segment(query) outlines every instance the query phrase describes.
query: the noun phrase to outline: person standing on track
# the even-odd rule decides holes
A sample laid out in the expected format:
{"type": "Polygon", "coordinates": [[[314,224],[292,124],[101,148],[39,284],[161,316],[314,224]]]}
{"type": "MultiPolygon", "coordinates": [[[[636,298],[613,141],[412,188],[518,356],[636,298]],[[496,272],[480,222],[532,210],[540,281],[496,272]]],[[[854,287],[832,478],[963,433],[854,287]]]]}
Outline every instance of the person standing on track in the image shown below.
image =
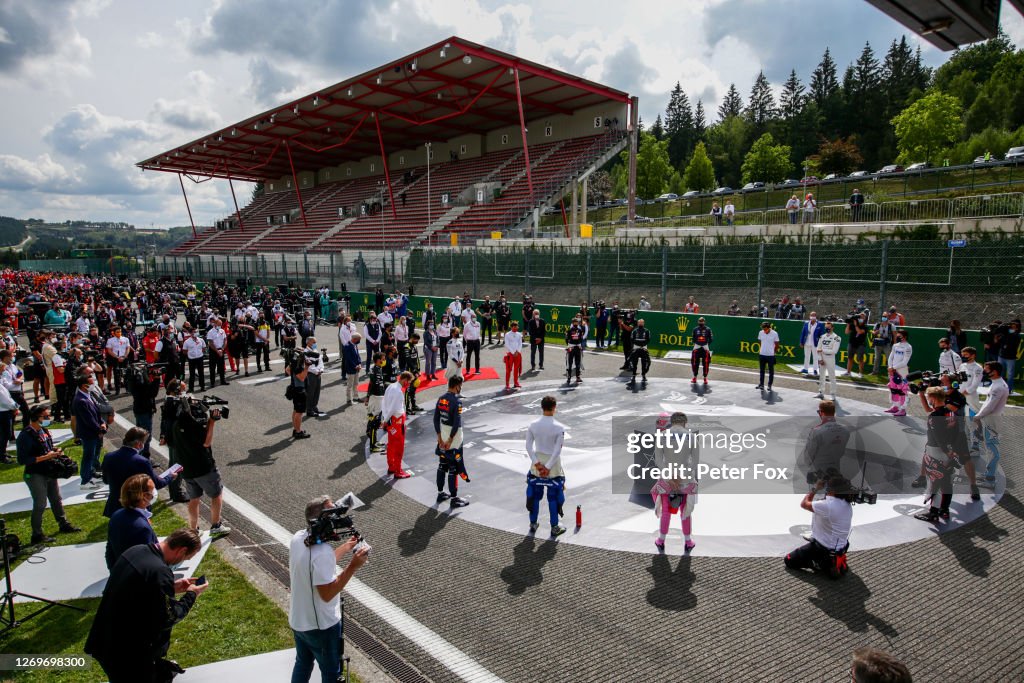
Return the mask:
{"type": "Polygon", "coordinates": [[[411,475],[402,469],[402,459],[404,454],[405,440],[406,409],[405,404],[405,391],[413,380],[412,372],[404,371],[399,376],[398,381],[388,386],[385,392],[381,409],[381,422],[387,433],[386,455],[388,470],[388,474],[397,479],[407,478],[411,475]]]}
{"type": "Polygon", "coordinates": [[[771,393],[774,376],[774,370],[776,359],[776,349],[779,344],[779,335],[771,326],[770,322],[764,321],[758,334],[760,383],[754,388],[765,390],[765,371],[768,370],[768,379],[767,390],[771,393]]]}
{"type": "Polygon", "coordinates": [[[697,326],[692,333],[693,347],[691,354],[691,364],[693,375],[690,384],[696,384],[699,367],[703,366],[703,384],[708,384],[709,367],[712,354],[711,347],[713,340],[713,331],[706,326],[705,317],[699,317],[697,326]]]}
{"type": "Polygon", "coordinates": [[[458,496],[458,481],[459,475],[468,482],[463,457],[463,432],[461,420],[462,406],[459,394],[463,383],[462,375],[455,375],[448,380],[448,391],[439,398],[435,406],[433,419],[434,429],[437,436],[437,447],[436,452],[439,458],[436,480],[437,486],[437,503],[449,501],[452,508],[464,507],[470,502],[458,496]],[[444,493],[444,486],[447,479],[448,492],[444,493]]]}
{"type": "Polygon", "coordinates": [[[515,388],[521,388],[520,375],[522,371],[522,354],[523,340],[522,335],[519,331],[519,325],[518,321],[511,321],[511,330],[504,334],[505,355],[504,360],[506,370],[505,372],[506,390],[510,390],[510,377],[515,388]]]}
{"type": "Polygon", "coordinates": [[[530,532],[535,532],[539,526],[538,522],[540,503],[546,492],[552,537],[556,537],[566,532],[566,528],[559,524],[559,519],[563,514],[565,475],[561,465],[561,454],[566,427],[554,419],[556,407],[556,397],[548,395],[541,400],[543,416],[531,424],[527,431],[526,448],[531,464],[527,477],[527,507],[529,512],[530,532]]]}
{"type": "Polygon", "coordinates": [[[820,369],[818,398],[823,400],[827,381],[831,386],[831,399],[835,402],[837,389],[836,378],[836,355],[840,350],[842,341],[839,335],[834,332],[832,321],[825,321],[825,332],[818,340],[816,349],[818,365],[820,369]]]}

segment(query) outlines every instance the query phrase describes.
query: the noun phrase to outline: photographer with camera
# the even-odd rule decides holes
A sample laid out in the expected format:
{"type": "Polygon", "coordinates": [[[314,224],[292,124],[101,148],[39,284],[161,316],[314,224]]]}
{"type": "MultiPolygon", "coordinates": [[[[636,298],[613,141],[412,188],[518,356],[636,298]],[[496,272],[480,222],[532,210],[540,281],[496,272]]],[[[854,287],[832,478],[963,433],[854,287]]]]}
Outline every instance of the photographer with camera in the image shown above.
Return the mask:
{"type": "MultiPolygon", "coordinates": [[[[126,384],[133,401],[132,406],[134,423],[151,434],[153,427],[153,416],[156,411],[156,401],[160,388],[160,376],[158,368],[151,365],[140,364],[129,368],[126,384]]],[[[148,435],[144,445],[140,452],[148,461],[150,457],[150,439],[148,435]]]]}
{"type": "MultiPolygon", "coordinates": [[[[166,386],[166,395],[161,408],[159,443],[167,447],[168,453],[168,467],[178,464],[177,452],[173,440],[173,428],[180,406],[181,397],[184,391],[184,384],[182,380],[176,378],[170,380],[166,386]]],[[[180,477],[174,477],[169,486],[171,501],[179,503],[187,503],[188,499],[184,489],[184,484],[180,477]]]]}
{"type": "Polygon", "coordinates": [[[890,349],[893,341],[894,328],[890,322],[887,314],[883,313],[879,320],[874,326],[872,330],[873,364],[872,373],[878,375],[880,370],[882,358],[888,355],[890,349]]]}
{"type": "Polygon", "coordinates": [[[212,447],[215,425],[221,418],[221,408],[211,408],[199,400],[188,396],[182,396],[179,401],[177,413],[172,430],[172,436],[178,463],[183,467],[181,474],[188,498],[188,519],[190,528],[199,531],[199,502],[204,493],[210,498],[211,523],[210,536],[215,537],[228,534],[232,530],[221,521],[223,490],[222,481],[213,456],[212,447]]]}
{"type": "Polygon", "coordinates": [[[819,479],[800,503],[801,508],[812,513],[811,538],[809,542],[786,555],[784,562],[788,569],[801,570],[809,568],[824,572],[834,579],[840,578],[848,569],[846,558],[852,526],[852,505],[855,495],[852,484],[840,474],[834,474],[826,480],[819,479]],[[825,488],[825,497],[815,501],[816,493],[825,488]]]}
{"type": "Polygon", "coordinates": [[[293,429],[292,438],[296,440],[310,438],[309,434],[302,429],[302,419],[307,409],[306,379],[308,375],[307,357],[303,351],[283,347],[282,353],[285,363],[285,373],[289,378],[285,394],[286,399],[292,401],[293,409],[291,420],[293,429]]]}
{"type": "Polygon", "coordinates": [[[289,545],[290,595],[289,624],[293,631],[296,647],[296,657],[291,682],[309,681],[315,661],[321,672],[321,680],[325,683],[333,683],[340,677],[343,630],[340,593],[356,572],[368,559],[369,548],[355,549],[360,540],[354,532],[340,545],[334,548],[322,539],[314,535],[314,529],[324,512],[336,506],[328,496],[321,496],[307,503],[305,512],[308,528],[295,533],[289,545]],[[339,572],[336,564],[351,550],[352,556],[345,568],[339,572]]]}
{"type": "Polygon", "coordinates": [[[18,463],[24,466],[24,479],[29,489],[33,503],[31,517],[32,534],[30,544],[53,543],[53,538],[46,535],[43,530],[43,516],[48,501],[61,533],[75,533],[81,530],[70,523],[65,516],[58,479],[73,476],[74,463],[64,455],[63,450],[54,446],[50,432],[47,428],[51,421],[49,405],[36,405],[31,408],[28,427],[21,430],[16,440],[18,463]]]}

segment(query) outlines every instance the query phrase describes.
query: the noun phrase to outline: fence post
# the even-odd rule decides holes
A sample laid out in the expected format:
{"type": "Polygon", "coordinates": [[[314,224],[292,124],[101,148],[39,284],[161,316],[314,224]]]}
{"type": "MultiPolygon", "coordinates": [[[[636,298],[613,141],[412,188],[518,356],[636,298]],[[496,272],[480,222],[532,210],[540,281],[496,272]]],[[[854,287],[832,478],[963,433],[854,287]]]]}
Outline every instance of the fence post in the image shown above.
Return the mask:
{"type": "Polygon", "coordinates": [[[428,244],[425,250],[425,254],[427,258],[428,274],[428,278],[430,290],[430,294],[434,295],[434,275],[433,271],[434,263],[434,255],[433,251],[428,244]]]}
{"type": "Polygon", "coordinates": [[[358,271],[359,291],[365,291],[365,267],[363,259],[363,255],[362,251],[358,251],[358,261],[357,268],[358,266],[358,271]]]}
{"type": "Polygon", "coordinates": [[[592,262],[592,248],[589,244],[587,247],[586,262],[586,289],[587,291],[586,300],[588,306],[592,300],[591,292],[592,276],[591,272],[592,262]]]}
{"type": "Polygon", "coordinates": [[[882,241],[882,248],[880,270],[879,297],[880,297],[879,316],[881,316],[886,310],[887,267],[888,263],[888,251],[890,240],[887,239],[882,241]]]}
{"type": "Polygon", "coordinates": [[[524,251],[524,292],[529,293],[529,260],[530,251],[528,247],[524,251]]]}
{"type": "Polygon", "coordinates": [[[477,297],[477,252],[475,246],[472,252],[472,295],[475,300],[477,297]]]}
{"type": "Polygon", "coordinates": [[[662,244],[662,251],[661,293],[662,303],[662,311],[667,311],[667,279],[668,257],[668,249],[666,244],[662,244]]]}
{"type": "Polygon", "coordinates": [[[758,268],[757,277],[757,288],[756,303],[759,307],[762,299],[762,294],[764,283],[764,269],[765,243],[761,242],[759,245],[758,268]]]}
{"type": "Polygon", "coordinates": [[[335,281],[335,266],[334,253],[332,252],[329,256],[330,278],[330,288],[332,291],[336,290],[335,281]]]}

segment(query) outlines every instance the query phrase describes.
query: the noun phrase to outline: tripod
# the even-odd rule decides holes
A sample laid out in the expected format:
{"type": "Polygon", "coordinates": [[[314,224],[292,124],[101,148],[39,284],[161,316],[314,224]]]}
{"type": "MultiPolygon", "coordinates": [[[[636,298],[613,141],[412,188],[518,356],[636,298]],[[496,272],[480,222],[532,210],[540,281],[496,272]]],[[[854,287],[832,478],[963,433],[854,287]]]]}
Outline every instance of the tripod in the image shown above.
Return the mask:
{"type": "Polygon", "coordinates": [[[5,520],[0,518],[0,545],[2,545],[2,557],[4,574],[6,585],[6,591],[0,598],[0,636],[6,635],[6,633],[32,618],[55,606],[66,608],[82,612],[87,611],[78,607],[36,596],[15,591],[12,583],[10,561],[10,552],[6,539],[7,533],[5,520]],[[15,616],[15,607],[14,602],[16,597],[25,597],[40,602],[45,603],[42,607],[19,620],[15,616]]]}

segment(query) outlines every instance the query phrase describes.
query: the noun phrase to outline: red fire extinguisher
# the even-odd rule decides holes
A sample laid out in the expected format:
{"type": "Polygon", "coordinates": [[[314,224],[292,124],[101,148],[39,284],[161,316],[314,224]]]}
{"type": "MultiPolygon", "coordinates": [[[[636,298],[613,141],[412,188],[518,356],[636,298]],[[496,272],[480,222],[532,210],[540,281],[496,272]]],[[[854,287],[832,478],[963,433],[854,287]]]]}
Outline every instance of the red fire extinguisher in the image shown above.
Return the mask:
{"type": "Polygon", "coordinates": [[[582,511],[581,505],[577,505],[576,512],[576,527],[579,528],[581,527],[583,522],[582,511]]]}

